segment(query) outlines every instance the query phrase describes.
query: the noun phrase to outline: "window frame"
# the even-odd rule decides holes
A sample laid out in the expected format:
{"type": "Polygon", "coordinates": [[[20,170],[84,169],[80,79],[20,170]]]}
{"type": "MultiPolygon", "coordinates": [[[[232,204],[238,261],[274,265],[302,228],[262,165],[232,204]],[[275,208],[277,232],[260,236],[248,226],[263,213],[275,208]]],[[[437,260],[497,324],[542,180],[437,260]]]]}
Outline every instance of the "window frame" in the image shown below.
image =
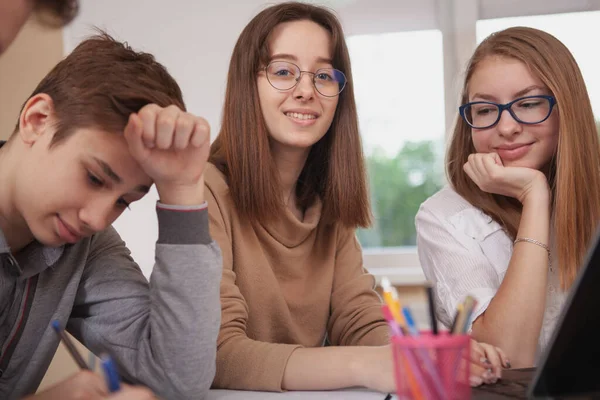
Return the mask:
{"type": "MultiPolygon", "coordinates": [[[[545,15],[574,12],[595,11],[600,10],[600,0],[572,0],[567,3],[562,0],[530,0],[526,2],[519,0],[435,0],[436,28],[441,31],[443,44],[445,109],[445,141],[449,139],[454,122],[458,116],[460,85],[463,79],[464,69],[477,44],[476,25],[478,20],[531,15],[545,15]]],[[[389,276],[393,283],[406,285],[421,284],[425,280],[419,262],[416,246],[408,247],[376,247],[363,249],[363,261],[366,269],[374,275],[378,282],[382,276],[389,276]]],[[[409,30],[400,25],[399,30],[409,30]]],[[[431,25],[421,29],[432,29],[431,25]]],[[[416,29],[412,25],[409,29],[416,29]]]]}

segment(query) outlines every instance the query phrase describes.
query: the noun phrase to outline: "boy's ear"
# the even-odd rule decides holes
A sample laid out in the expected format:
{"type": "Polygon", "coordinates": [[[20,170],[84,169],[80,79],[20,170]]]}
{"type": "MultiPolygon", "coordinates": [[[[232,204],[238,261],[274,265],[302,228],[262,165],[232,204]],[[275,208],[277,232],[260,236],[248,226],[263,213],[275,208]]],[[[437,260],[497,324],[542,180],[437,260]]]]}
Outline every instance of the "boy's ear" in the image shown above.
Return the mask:
{"type": "Polygon", "coordinates": [[[44,93],[33,95],[25,104],[19,117],[19,131],[18,135],[23,142],[28,145],[32,145],[45,134],[53,134],[55,118],[53,101],[51,97],[44,93]]]}

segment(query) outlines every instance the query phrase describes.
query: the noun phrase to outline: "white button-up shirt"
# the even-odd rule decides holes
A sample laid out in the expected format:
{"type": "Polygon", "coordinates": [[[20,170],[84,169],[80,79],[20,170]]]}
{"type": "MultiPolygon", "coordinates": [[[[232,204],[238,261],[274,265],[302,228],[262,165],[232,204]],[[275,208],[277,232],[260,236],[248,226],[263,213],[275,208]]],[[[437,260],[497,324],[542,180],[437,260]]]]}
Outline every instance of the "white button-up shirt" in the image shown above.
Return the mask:
{"type": "MultiPolygon", "coordinates": [[[[513,250],[513,242],[500,225],[490,217],[471,204],[449,187],[445,187],[422,204],[416,217],[418,255],[426,278],[434,284],[436,301],[436,311],[438,319],[448,327],[451,325],[458,305],[468,295],[475,297],[478,303],[471,320],[474,320],[486,310],[505,276],[513,250]]],[[[552,262],[553,268],[548,274],[548,281],[545,314],[538,344],[538,352],[543,350],[549,341],[566,298],[566,293],[560,289],[558,269],[554,256],[552,262]]],[[[506,334],[517,334],[519,328],[515,327],[513,332],[506,334]]],[[[514,295],[527,296],[526,292],[514,295]]],[[[556,253],[551,251],[552,257],[556,253]]]]}

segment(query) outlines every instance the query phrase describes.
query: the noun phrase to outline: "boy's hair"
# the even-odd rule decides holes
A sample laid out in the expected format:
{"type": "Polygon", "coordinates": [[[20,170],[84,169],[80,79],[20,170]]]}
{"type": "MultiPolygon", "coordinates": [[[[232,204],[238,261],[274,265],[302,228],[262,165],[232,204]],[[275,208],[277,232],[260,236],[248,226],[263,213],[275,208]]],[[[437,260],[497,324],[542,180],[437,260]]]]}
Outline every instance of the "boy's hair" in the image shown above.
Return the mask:
{"type": "MultiPolygon", "coordinates": [[[[163,65],[157,62],[151,54],[133,51],[126,43],[118,42],[106,33],[102,32],[80,43],[69,55],[55,66],[38,85],[29,98],[41,93],[47,94],[53,101],[54,111],[56,119],[56,131],[51,143],[52,146],[68,137],[77,129],[91,127],[114,133],[123,132],[131,113],[136,113],[145,105],[153,103],[163,107],[175,105],[185,111],[185,106],[179,86],[163,65]]],[[[20,129],[18,123],[12,136],[20,129]]]]}
{"type": "Polygon", "coordinates": [[[41,13],[43,17],[48,16],[52,19],[43,18],[44,21],[52,25],[63,26],[71,22],[76,16],[79,10],[79,0],[34,0],[34,8],[37,12],[41,13]]]}

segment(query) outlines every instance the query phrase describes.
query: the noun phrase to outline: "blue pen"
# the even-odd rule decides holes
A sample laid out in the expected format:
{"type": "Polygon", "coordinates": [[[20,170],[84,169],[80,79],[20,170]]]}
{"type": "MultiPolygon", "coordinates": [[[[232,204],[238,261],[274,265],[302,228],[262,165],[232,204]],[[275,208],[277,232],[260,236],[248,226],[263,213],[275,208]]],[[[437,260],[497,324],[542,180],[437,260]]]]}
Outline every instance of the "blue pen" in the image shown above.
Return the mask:
{"type": "Polygon", "coordinates": [[[403,307],[402,310],[406,323],[407,327],[411,336],[419,336],[419,332],[413,319],[409,309],[407,307],[403,307]]]}
{"type": "MultiPolygon", "coordinates": [[[[447,398],[442,382],[437,370],[430,357],[426,349],[422,348],[417,353],[420,357],[433,381],[435,389],[440,399],[444,399],[447,398]]],[[[402,312],[404,316],[407,327],[409,331],[410,335],[415,337],[419,336],[419,332],[417,328],[411,313],[407,307],[403,307],[402,312]]]]}
{"type": "Polygon", "coordinates": [[[102,355],[101,360],[102,370],[103,370],[107,386],[110,393],[116,392],[120,390],[120,378],[116,369],[116,366],[112,358],[108,355],[102,355]]]}

